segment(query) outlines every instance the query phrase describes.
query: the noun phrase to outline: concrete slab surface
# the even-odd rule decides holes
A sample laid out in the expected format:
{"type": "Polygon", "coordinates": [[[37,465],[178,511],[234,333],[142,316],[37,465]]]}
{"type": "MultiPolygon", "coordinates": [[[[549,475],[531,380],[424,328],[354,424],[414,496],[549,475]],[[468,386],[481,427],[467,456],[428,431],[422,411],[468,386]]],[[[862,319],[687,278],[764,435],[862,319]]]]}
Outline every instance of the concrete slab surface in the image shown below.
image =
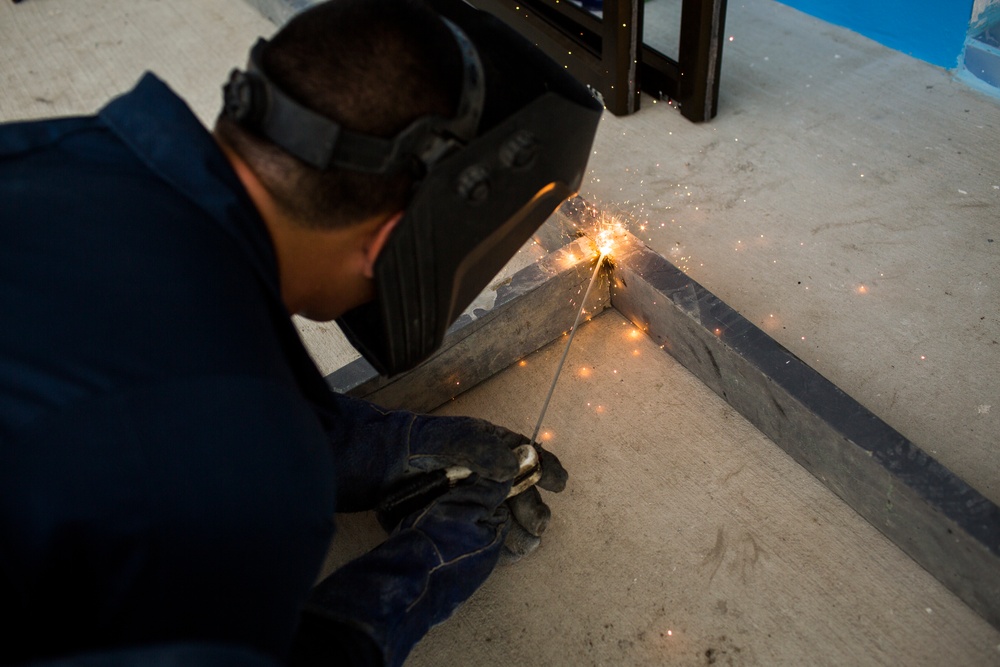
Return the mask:
{"type": "MultiPolygon", "coordinates": [[[[770,0],[729,3],[719,116],[708,124],[692,125],[670,105],[644,97],[640,113],[620,118],[605,113],[582,194],[588,201],[618,215],[634,233],[996,503],[1000,502],[999,383],[991,369],[1000,368],[1000,298],[996,268],[1000,259],[1000,171],[994,148],[1000,136],[1000,102],[968,87],[951,73],[770,0]]],[[[670,55],[676,48],[677,0],[650,0],[645,4],[646,41],[670,55]]],[[[254,0],[257,5],[285,5],[289,2],[254,0]]]]}
{"type": "Polygon", "coordinates": [[[231,68],[245,64],[248,51],[256,37],[273,33],[274,26],[250,6],[237,0],[137,0],[129,2],[118,0],[26,0],[19,4],[0,2],[0,121],[95,112],[114,96],[130,89],[147,69],[155,72],[186,100],[203,122],[210,125],[221,106],[221,88],[231,68]]]}
{"type": "MultiPolygon", "coordinates": [[[[996,503],[1000,500],[1000,380],[1000,293],[996,268],[1000,262],[1000,168],[994,150],[1000,138],[1000,104],[954,80],[951,74],[769,0],[748,0],[729,5],[719,116],[709,124],[692,125],[667,104],[644,98],[642,111],[621,119],[605,113],[582,194],[591,202],[622,213],[630,230],[996,503]]],[[[221,83],[230,68],[241,64],[254,37],[272,33],[275,26],[243,0],[73,0],[28,0],[20,4],[0,3],[0,114],[2,120],[94,111],[113,95],[128,89],[145,69],[155,70],[186,97],[206,124],[215,116],[221,83]]],[[[330,325],[300,325],[327,371],[353,357],[330,325]]]]}
{"type": "MultiPolygon", "coordinates": [[[[625,119],[604,115],[583,195],[619,213],[631,231],[994,501],[1000,501],[1000,380],[1000,300],[997,283],[1000,170],[996,156],[1000,106],[937,69],[768,0],[730,3],[718,119],[693,126],[665,103],[644,98],[642,111],[625,119]]],[[[575,475],[568,491],[551,499],[557,517],[540,552],[515,567],[501,570],[453,621],[434,632],[413,656],[412,664],[1000,664],[1000,636],[722,402],[643,340],[630,341],[627,326],[612,313],[583,328],[550,412],[552,446],[575,475]]],[[[228,69],[243,64],[249,45],[275,27],[243,0],[26,0],[18,5],[0,1],[0,120],[92,112],[152,69],[182,94],[206,124],[214,117],[228,69]]],[[[556,353],[549,351],[446,406],[530,432],[548,384],[556,353]]],[[[364,516],[345,519],[345,548],[359,548],[372,536],[364,516]]]]}
{"type": "Polygon", "coordinates": [[[838,496],[993,625],[1000,630],[1000,508],[822,376],[688,276],[633,237],[626,235],[616,245],[610,304],[838,496]]]}
{"type": "MultiPolygon", "coordinates": [[[[517,564],[499,568],[481,590],[452,619],[433,630],[413,654],[407,665],[557,666],[582,665],[1000,665],[1000,631],[990,626],[617,312],[611,308],[580,328],[542,429],[548,447],[560,457],[572,476],[563,494],[544,494],[553,509],[553,521],[538,551],[517,564]]],[[[559,340],[445,405],[438,413],[474,415],[530,433],[564,346],[559,340]]],[[[340,516],[341,538],[327,565],[331,567],[371,546],[382,536],[370,515],[340,516]]]]}
{"type": "Polygon", "coordinates": [[[668,104],[643,97],[641,111],[625,118],[604,115],[582,195],[592,203],[621,211],[631,231],[899,431],[940,460],[994,502],[1000,501],[1000,278],[1000,158],[1000,101],[967,88],[950,73],[770,0],[729,1],[718,116],[708,124],[692,125],[668,104]]]}

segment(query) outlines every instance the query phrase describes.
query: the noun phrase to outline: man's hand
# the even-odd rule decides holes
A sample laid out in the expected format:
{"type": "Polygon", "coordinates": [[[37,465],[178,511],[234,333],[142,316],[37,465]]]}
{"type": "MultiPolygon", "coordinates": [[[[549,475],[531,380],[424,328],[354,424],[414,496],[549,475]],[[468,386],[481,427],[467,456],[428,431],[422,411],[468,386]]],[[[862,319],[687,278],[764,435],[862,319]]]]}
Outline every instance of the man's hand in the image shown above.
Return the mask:
{"type": "Polygon", "coordinates": [[[541,477],[536,485],[508,499],[506,503],[514,520],[511,525],[500,558],[500,564],[507,564],[515,562],[538,547],[541,535],[546,529],[551,518],[551,510],[543,500],[538,490],[539,487],[549,492],[560,492],[565,488],[568,478],[568,474],[554,454],[545,450],[538,443],[532,443],[540,458],[541,477]]]}
{"type": "MultiPolygon", "coordinates": [[[[341,510],[358,511],[372,509],[396,487],[426,473],[461,466],[469,469],[471,474],[427,501],[393,522],[388,539],[373,550],[335,571],[316,587],[304,610],[304,628],[312,628],[311,634],[328,637],[330,627],[357,634],[382,654],[383,663],[397,666],[431,626],[447,618],[488,577],[498,562],[513,562],[537,547],[551,516],[536,487],[508,499],[519,464],[512,450],[529,439],[483,420],[460,417],[431,417],[400,411],[386,411],[365,402],[338,396],[329,411],[329,432],[339,458],[338,501],[341,510]]],[[[568,477],[556,457],[536,445],[543,473],[537,486],[550,491],[561,491],[568,477]]]]}
{"type": "MultiPolygon", "coordinates": [[[[394,476],[402,479],[416,472],[426,472],[461,466],[486,479],[509,485],[517,472],[517,461],[512,452],[518,446],[530,443],[529,438],[484,420],[465,417],[435,417],[415,416],[407,432],[406,441],[407,456],[394,476]]],[[[513,519],[500,558],[500,563],[512,563],[536,549],[551,517],[551,512],[537,488],[533,487],[507,500],[506,504],[513,519]]],[[[536,486],[548,491],[559,492],[565,488],[568,475],[556,457],[536,443],[531,443],[535,448],[541,461],[541,478],[536,486]]]]}
{"type": "Polygon", "coordinates": [[[504,501],[510,484],[494,481],[473,473],[419,510],[404,517],[383,543],[335,571],[315,587],[303,611],[309,641],[299,641],[300,646],[316,646],[316,639],[328,633],[323,628],[345,626],[368,638],[381,654],[380,664],[396,667],[402,664],[412,647],[434,625],[444,620],[486,580],[497,564],[510,521],[504,501]]]}

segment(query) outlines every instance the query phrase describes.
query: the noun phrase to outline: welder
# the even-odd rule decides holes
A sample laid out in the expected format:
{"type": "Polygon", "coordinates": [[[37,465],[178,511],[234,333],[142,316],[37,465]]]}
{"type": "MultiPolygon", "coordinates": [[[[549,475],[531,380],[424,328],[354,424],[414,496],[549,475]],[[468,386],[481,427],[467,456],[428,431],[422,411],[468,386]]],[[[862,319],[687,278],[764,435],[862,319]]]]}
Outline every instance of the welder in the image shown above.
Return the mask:
{"type": "MultiPolygon", "coordinates": [[[[581,179],[602,107],[589,91],[507,26],[459,1],[331,0],[300,13],[269,40],[260,40],[224,86],[224,105],[211,132],[165,84],[151,73],[94,115],[0,125],[0,613],[5,621],[0,663],[99,665],[400,664],[428,628],[444,619],[484,581],[502,556],[513,560],[536,547],[549,511],[536,487],[507,499],[519,464],[512,451],[529,439],[483,420],[392,411],[331,392],[301,343],[290,314],[336,322],[375,369],[388,376],[410,369],[433,352],[454,320],[581,179]],[[389,532],[380,546],[316,583],[334,528],[334,513],[371,510],[409,478],[456,467],[468,472],[400,518],[380,517],[389,532]]],[[[553,455],[540,449],[543,490],[560,491],[567,475],[553,455]]]]}

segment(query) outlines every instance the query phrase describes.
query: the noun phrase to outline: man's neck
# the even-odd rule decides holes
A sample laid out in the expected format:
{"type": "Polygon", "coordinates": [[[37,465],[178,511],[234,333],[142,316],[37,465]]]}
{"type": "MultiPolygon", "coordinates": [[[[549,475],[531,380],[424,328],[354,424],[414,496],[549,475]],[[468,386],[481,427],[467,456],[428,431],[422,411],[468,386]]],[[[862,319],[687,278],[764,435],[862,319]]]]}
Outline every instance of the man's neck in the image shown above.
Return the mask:
{"type": "Polygon", "coordinates": [[[330,229],[311,228],[293,219],[281,209],[250,167],[228,146],[219,141],[220,146],[267,227],[277,259],[282,298],[289,312],[322,321],[333,319],[373,297],[373,287],[366,261],[366,249],[378,221],[369,221],[345,227],[330,229]]]}

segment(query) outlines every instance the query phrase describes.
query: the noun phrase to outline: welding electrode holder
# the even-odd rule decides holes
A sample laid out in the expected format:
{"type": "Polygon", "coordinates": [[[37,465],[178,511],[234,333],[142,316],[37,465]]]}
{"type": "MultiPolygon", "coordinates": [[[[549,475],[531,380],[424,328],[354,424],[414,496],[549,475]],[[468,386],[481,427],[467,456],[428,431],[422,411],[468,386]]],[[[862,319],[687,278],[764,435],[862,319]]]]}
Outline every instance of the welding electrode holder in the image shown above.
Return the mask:
{"type": "MultiPolygon", "coordinates": [[[[424,508],[459,482],[469,477],[473,471],[463,466],[451,466],[451,467],[418,474],[406,478],[385,497],[375,510],[380,524],[389,532],[400,524],[404,518],[424,508]]],[[[513,480],[508,499],[520,494],[536,484],[542,477],[541,461],[537,449],[529,443],[517,447],[512,450],[518,462],[518,471],[513,480]]]]}

